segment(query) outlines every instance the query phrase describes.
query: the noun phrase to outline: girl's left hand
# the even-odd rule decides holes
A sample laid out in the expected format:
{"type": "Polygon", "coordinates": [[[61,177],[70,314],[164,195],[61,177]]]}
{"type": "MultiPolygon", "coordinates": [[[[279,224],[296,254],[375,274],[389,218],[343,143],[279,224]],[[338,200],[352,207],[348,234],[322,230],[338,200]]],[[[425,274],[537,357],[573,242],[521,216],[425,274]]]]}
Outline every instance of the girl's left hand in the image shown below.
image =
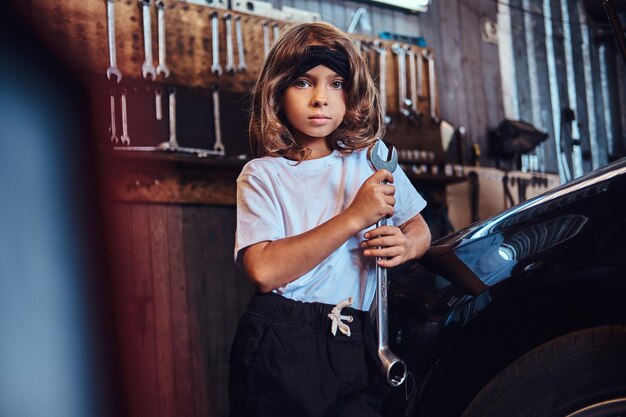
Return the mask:
{"type": "Polygon", "coordinates": [[[364,248],[364,255],[367,257],[374,257],[387,258],[378,260],[378,265],[387,268],[399,265],[409,260],[411,251],[410,248],[411,241],[404,235],[400,228],[393,226],[382,226],[368,231],[364,236],[366,240],[361,243],[361,247],[364,248]]]}

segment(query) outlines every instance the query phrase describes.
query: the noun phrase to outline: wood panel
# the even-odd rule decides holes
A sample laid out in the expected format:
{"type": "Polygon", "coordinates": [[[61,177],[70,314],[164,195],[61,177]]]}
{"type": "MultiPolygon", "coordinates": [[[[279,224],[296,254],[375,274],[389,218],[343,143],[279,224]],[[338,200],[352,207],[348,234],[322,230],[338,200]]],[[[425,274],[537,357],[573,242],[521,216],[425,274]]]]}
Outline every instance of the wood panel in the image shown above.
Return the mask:
{"type": "Polygon", "coordinates": [[[117,302],[126,386],[130,403],[129,414],[133,417],[191,417],[226,416],[228,409],[228,356],[237,323],[253,291],[243,272],[234,265],[233,256],[235,220],[235,208],[201,205],[177,206],[173,205],[133,203],[109,203],[110,240],[115,262],[115,287],[119,296],[117,302]]]}

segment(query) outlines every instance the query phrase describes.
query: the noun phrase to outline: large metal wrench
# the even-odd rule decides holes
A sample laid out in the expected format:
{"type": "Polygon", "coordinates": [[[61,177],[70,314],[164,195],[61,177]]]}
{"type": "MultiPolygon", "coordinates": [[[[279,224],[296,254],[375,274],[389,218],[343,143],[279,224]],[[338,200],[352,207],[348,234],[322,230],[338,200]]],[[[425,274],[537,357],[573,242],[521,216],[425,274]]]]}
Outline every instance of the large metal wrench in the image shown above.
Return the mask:
{"type": "Polygon", "coordinates": [[[384,123],[387,124],[391,121],[386,111],[387,104],[386,89],[386,56],[387,52],[384,46],[380,41],[375,41],[373,45],[374,49],[378,53],[379,57],[379,92],[381,105],[381,109],[383,117],[384,123]]]}
{"type": "MultiPolygon", "coordinates": [[[[392,386],[400,386],[404,381],[407,374],[407,368],[405,363],[389,349],[388,342],[388,304],[387,281],[387,269],[379,266],[377,257],[376,270],[376,276],[377,282],[376,289],[375,300],[370,309],[370,315],[374,317],[377,330],[377,350],[379,358],[381,362],[381,370],[388,383],[392,386]]],[[[391,146],[387,160],[382,159],[379,154],[380,146],[380,139],[369,149],[368,156],[373,168],[377,170],[385,169],[393,173],[397,166],[398,160],[396,148],[391,146]]],[[[378,228],[387,225],[387,218],[385,217],[376,223],[378,228]]]]}
{"type": "Polygon", "coordinates": [[[219,62],[219,16],[217,12],[212,12],[210,16],[211,29],[212,35],[212,58],[213,62],[211,68],[211,73],[218,76],[222,75],[223,70],[219,62]]]}
{"type": "Polygon", "coordinates": [[[237,49],[239,62],[237,68],[238,71],[246,71],[247,67],[245,60],[245,56],[243,34],[242,29],[241,16],[237,15],[235,18],[235,28],[237,44],[237,49]]]}
{"type": "Polygon", "coordinates": [[[234,52],[232,34],[232,17],[230,13],[226,13],[223,17],[225,22],[226,38],[226,44],[227,60],[225,70],[228,73],[235,73],[234,52]]]}
{"type": "Polygon", "coordinates": [[[157,13],[158,33],[158,57],[159,61],[156,70],[156,74],[163,74],[165,78],[169,77],[170,71],[166,64],[166,41],[165,18],[165,2],[162,0],[156,0],[157,13]]]}
{"type": "Polygon", "coordinates": [[[106,72],[107,78],[110,80],[113,75],[116,77],[117,83],[121,82],[122,76],[121,71],[117,68],[116,55],[115,32],[115,0],[107,0],[107,16],[108,38],[109,55],[110,61],[110,65],[106,72]]]}
{"type": "Polygon", "coordinates": [[[153,64],[152,43],[151,12],[150,8],[152,0],[138,0],[142,6],[144,42],[144,55],[145,59],[142,68],[142,74],[144,79],[148,79],[149,75],[153,81],[156,77],[156,70],[153,64]]]}

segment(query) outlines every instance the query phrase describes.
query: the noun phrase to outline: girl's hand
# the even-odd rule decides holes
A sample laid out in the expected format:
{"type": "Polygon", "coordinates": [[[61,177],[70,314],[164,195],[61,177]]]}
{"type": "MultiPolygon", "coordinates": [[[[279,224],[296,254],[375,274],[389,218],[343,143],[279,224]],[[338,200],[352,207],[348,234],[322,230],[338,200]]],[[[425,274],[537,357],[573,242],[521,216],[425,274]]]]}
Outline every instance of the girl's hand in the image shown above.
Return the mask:
{"type": "Polygon", "coordinates": [[[355,196],[354,199],[344,213],[350,215],[355,220],[358,230],[364,229],[374,224],[384,217],[390,217],[394,212],[394,206],[396,201],[394,196],[395,192],[395,187],[390,184],[380,184],[384,181],[391,183],[393,182],[393,175],[387,170],[381,170],[376,172],[364,182],[355,196]]]}
{"type": "Polygon", "coordinates": [[[405,236],[399,227],[393,226],[382,226],[367,232],[364,236],[366,240],[361,243],[361,247],[364,248],[364,255],[368,257],[375,257],[386,258],[377,261],[378,265],[387,268],[399,265],[411,259],[411,240],[405,236]]]}

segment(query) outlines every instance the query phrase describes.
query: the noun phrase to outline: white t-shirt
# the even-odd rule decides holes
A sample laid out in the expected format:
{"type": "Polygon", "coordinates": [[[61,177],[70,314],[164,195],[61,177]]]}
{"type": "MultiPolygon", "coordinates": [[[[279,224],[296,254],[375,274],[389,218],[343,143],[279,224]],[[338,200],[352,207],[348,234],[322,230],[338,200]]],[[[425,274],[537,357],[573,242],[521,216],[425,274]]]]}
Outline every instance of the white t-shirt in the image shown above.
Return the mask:
{"type": "MultiPolygon", "coordinates": [[[[280,157],[265,157],[253,160],[245,165],[237,181],[237,222],[235,252],[235,260],[241,265],[240,250],[259,242],[276,240],[301,234],[314,228],[342,212],[349,206],[360,187],[374,172],[367,158],[367,148],[345,155],[335,150],[328,156],[299,163],[280,157]]],[[[288,298],[301,301],[335,304],[352,296],[356,302],[352,307],[368,311],[374,297],[376,281],[374,259],[363,256],[363,249],[359,247],[365,233],[370,227],[351,237],[311,271],[275,291],[288,298]]],[[[402,170],[398,168],[394,173],[394,180],[396,204],[389,224],[400,225],[412,218],[426,206],[425,200],[419,195],[402,170]]]]}

